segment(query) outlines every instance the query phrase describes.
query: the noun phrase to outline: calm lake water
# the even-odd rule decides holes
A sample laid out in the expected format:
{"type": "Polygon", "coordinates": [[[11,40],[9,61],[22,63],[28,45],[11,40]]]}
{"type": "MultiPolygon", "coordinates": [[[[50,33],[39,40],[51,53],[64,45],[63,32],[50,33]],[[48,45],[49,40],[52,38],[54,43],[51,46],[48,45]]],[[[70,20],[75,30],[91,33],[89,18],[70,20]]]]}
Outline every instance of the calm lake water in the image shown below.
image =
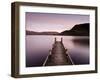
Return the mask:
{"type": "Polygon", "coordinates": [[[62,37],[63,39],[63,43],[66,49],[68,49],[68,52],[72,59],[75,65],[76,63],[76,65],[83,64],[89,64],[89,37],[85,36],[56,36],[40,35],[26,35],[26,67],[29,67],[42,66],[46,58],[49,54],[49,50],[53,49],[52,48],[52,46],[54,42],[54,38],[56,37],[58,42],[59,41],[61,40],[62,37]]]}

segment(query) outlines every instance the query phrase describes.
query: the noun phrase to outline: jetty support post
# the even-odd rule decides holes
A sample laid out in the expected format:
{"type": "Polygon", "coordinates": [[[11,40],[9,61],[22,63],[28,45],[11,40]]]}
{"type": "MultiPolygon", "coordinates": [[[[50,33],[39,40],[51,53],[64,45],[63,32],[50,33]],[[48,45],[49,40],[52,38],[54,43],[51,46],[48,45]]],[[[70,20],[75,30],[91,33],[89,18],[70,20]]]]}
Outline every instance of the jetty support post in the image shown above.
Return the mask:
{"type": "Polygon", "coordinates": [[[61,44],[63,42],[63,38],[61,36],[61,44]]]}
{"type": "Polygon", "coordinates": [[[56,36],[55,38],[55,44],[56,42],[56,36]]]}

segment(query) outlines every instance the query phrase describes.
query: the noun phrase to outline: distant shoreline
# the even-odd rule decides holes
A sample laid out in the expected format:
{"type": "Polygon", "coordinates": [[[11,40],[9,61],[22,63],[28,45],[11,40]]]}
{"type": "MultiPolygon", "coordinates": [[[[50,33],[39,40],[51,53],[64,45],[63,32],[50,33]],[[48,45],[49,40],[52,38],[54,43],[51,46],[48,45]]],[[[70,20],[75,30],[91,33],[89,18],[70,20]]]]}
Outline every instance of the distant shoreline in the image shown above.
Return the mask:
{"type": "Polygon", "coordinates": [[[82,24],[76,24],[71,30],[67,30],[60,32],[62,33],[56,32],[48,32],[50,31],[44,32],[40,32],[30,31],[26,30],[26,35],[51,35],[55,36],[59,35],[64,36],[89,36],[89,31],[90,27],[89,29],[90,24],[89,23],[86,23],[82,24]]]}
{"type": "Polygon", "coordinates": [[[88,37],[90,36],[84,35],[25,35],[28,36],[81,36],[88,37]]]}

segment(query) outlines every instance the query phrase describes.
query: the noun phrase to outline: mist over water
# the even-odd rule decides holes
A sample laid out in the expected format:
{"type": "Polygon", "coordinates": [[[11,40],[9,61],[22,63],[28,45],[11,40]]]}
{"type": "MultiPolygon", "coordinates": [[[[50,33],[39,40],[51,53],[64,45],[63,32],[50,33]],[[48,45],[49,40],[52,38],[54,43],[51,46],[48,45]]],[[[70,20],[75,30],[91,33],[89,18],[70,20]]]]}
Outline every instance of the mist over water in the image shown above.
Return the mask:
{"type": "Polygon", "coordinates": [[[61,40],[62,37],[63,39],[63,43],[65,48],[68,49],[68,52],[67,52],[71,57],[75,65],[85,64],[89,64],[89,37],[85,36],[59,36],[43,35],[26,35],[26,67],[31,67],[42,66],[46,58],[49,54],[49,50],[53,49],[52,48],[52,46],[54,42],[54,38],[56,37],[58,42],[59,41],[61,40]]]}

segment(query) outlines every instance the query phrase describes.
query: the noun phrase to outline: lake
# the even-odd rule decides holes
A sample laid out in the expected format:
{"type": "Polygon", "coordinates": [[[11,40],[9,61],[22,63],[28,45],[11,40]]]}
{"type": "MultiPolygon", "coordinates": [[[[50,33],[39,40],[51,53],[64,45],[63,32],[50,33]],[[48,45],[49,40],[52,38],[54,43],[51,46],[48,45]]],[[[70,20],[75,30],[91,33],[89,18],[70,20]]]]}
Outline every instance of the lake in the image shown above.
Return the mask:
{"type": "Polygon", "coordinates": [[[60,41],[62,37],[63,39],[63,43],[65,48],[68,49],[68,52],[74,63],[76,65],[89,64],[89,37],[87,36],[59,36],[43,35],[26,35],[26,67],[31,67],[42,66],[46,58],[49,54],[49,50],[53,49],[52,48],[52,46],[54,42],[54,38],[56,37],[58,42],[59,41],[60,41]]]}

